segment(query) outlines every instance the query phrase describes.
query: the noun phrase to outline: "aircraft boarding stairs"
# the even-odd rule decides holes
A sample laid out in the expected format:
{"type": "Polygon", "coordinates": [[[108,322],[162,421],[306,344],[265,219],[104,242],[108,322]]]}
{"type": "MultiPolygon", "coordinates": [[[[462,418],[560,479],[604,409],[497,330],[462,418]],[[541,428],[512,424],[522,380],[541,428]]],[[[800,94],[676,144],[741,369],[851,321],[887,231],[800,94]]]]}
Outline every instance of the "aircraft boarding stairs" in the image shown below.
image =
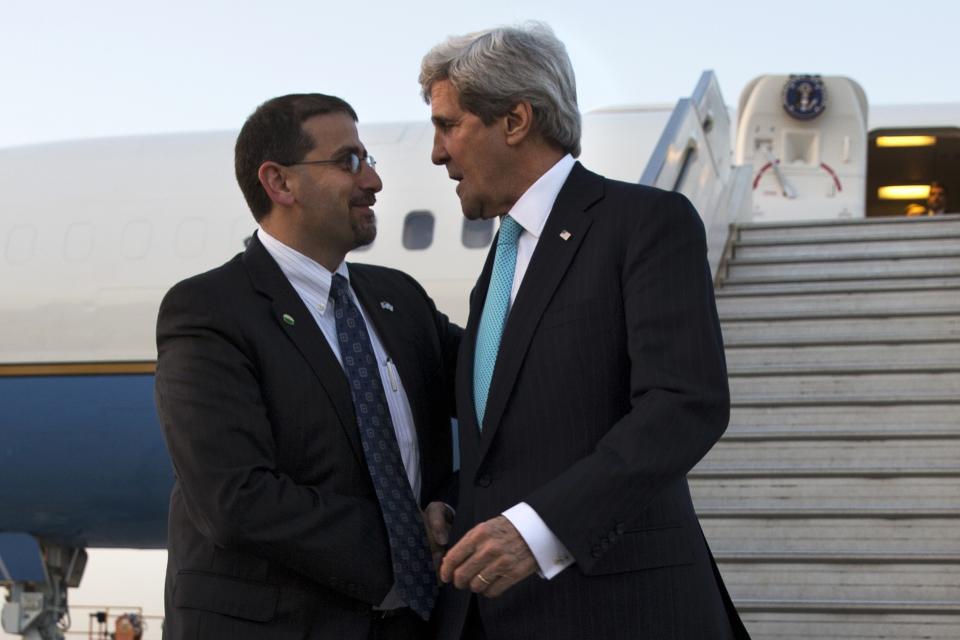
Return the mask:
{"type": "Polygon", "coordinates": [[[960,638],[960,216],[735,225],[717,275],[717,300],[724,333],[732,399],[731,421],[726,435],[689,475],[697,511],[731,594],[755,640],[815,638],[960,638]]]}

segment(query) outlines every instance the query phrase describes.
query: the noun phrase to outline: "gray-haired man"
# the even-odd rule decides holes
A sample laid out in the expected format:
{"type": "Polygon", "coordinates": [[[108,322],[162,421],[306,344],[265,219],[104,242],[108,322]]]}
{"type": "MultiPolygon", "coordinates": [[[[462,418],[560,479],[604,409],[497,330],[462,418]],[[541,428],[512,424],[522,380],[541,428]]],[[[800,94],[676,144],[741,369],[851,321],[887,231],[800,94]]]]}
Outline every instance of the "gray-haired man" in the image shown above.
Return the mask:
{"type": "Polygon", "coordinates": [[[456,521],[440,576],[448,583],[438,609],[439,638],[544,639],[624,638],[717,639],[747,637],[707,547],[690,498],[685,475],[722,435],[728,421],[729,401],[722,342],[706,258],[703,223],[682,195],[606,179],[578,165],[580,124],[573,70],[563,45],[543,24],[503,28],[452,38],[432,49],[423,60],[420,81],[435,127],[432,161],[447,168],[468,219],[500,217],[500,231],[471,297],[469,320],[458,360],[457,393],[462,467],[456,521]]]}

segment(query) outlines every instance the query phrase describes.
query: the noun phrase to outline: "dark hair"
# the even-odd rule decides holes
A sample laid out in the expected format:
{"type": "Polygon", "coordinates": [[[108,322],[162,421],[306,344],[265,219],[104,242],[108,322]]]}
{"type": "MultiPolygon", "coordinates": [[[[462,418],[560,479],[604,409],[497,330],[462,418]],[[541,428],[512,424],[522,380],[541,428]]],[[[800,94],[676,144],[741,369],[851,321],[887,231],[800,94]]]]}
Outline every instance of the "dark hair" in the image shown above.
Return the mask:
{"type": "Polygon", "coordinates": [[[238,136],[235,147],[235,171],[238,184],[257,223],[272,209],[272,202],[260,182],[258,175],[259,168],[265,161],[272,161],[282,164],[291,164],[302,160],[317,143],[303,129],[302,124],[311,117],[331,113],[346,113],[356,122],[358,116],[348,103],[337,97],[320,94],[290,94],[269,100],[258,107],[245,122],[238,136]]]}

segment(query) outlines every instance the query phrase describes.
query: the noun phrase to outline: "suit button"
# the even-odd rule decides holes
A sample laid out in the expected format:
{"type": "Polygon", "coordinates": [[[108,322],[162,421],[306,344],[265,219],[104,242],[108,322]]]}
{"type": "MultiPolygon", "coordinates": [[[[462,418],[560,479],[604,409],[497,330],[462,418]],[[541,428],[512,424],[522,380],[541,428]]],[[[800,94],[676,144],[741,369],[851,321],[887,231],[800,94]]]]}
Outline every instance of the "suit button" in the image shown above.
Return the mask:
{"type": "Polygon", "coordinates": [[[591,554],[594,558],[601,556],[603,551],[599,545],[594,545],[591,550],[591,554]]]}
{"type": "Polygon", "coordinates": [[[617,523],[616,528],[616,533],[622,535],[625,531],[626,527],[623,523],[617,523]]]}
{"type": "Polygon", "coordinates": [[[485,488],[490,486],[492,479],[489,474],[484,474],[476,478],[476,484],[481,487],[485,488]]]}

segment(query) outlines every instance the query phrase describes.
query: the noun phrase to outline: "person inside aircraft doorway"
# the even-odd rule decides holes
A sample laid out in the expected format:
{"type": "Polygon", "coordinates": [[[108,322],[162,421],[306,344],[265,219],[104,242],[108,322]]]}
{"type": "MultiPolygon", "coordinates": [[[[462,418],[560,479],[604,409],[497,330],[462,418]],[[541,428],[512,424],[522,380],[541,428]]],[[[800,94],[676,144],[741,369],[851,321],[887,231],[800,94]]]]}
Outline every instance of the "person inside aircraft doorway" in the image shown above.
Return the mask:
{"type": "Polygon", "coordinates": [[[934,180],[930,185],[926,206],[915,203],[907,206],[906,215],[911,217],[916,216],[928,216],[941,215],[947,213],[947,195],[946,188],[940,183],[934,180]]]}

